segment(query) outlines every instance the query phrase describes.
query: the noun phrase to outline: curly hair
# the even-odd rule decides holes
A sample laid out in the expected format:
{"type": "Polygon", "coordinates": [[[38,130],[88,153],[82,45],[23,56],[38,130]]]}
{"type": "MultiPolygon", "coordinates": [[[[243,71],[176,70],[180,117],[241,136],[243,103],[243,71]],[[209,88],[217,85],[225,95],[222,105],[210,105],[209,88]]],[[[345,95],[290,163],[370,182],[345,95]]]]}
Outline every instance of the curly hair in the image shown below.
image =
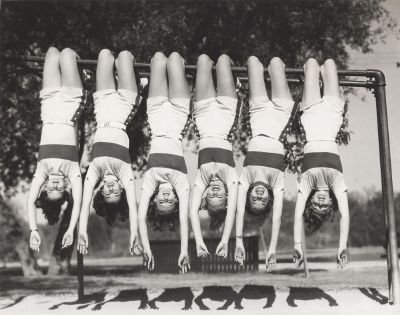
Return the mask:
{"type": "Polygon", "coordinates": [[[173,192],[177,200],[175,204],[175,208],[171,212],[165,213],[159,211],[155,202],[155,199],[158,193],[159,189],[157,188],[151,197],[148,208],[147,219],[150,224],[152,231],[164,231],[166,230],[171,231],[175,231],[180,222],[179,217],[179,199],[174,189],[173,192]]]}
{"type": "Polygon", "coordinates": [[[310,234],[314,232],[319,229],[326,220],[329,219],[333,221],[335,217],[335,213],[338,209],[338,203],[336,197],[330,189],[329,192],[330,198],[332,199],[332,203],[327,210],[323,211],[316,209],[315,208],[312,203],[311,200],[316,191],[314,188],[311,193],[307,200],[303,216],[307,233],[310,234]]]}
{"type": "Polygon", "coordinates": [[[254,183],[249,186],[248,192],[247,190],[246,200],[245,211],[250,215],[255,216],[259,216],[263,215],[267,216],[270,212],[271,211],[274,200],[274,196],[272,188],[270,186],[263,183],[254,183]],[[251,192],[255,186],[259,185],[259,184],[263,185],[267,190],[268,191],[269,199],[267,203],[265,211],[256,212],[251,208],[250,203],[251,192]]]}
{"type": "Polygon", "coordinates": [[[63,195],[60,199],[54,200],[50,200],[48,197],[47,191],[43,190],[35,202],[36,207],[41,209],[45,217],[49,224],[49,225],[53,225],[58,222],[60,214],[62,209],[62,205],[67,201],[68,202],[67,207],[72,207],[73,203],[73,200],[71,195],[68,191],[64,191],[63,195]]]}
{"type": "Polygon", "coordinates": [[[125,189],[122,189],[121,196],[120,200],[116,203],[107,203],[104,198],[103,191],[103,186],[97,192],[93,199],[93,207],[97,215],[105,218],[106,222],[111,225],[115,222],[119,213],[120,222],[125,222],[129,217],[129,208],[126,197],[126,193],[125,189]]]}

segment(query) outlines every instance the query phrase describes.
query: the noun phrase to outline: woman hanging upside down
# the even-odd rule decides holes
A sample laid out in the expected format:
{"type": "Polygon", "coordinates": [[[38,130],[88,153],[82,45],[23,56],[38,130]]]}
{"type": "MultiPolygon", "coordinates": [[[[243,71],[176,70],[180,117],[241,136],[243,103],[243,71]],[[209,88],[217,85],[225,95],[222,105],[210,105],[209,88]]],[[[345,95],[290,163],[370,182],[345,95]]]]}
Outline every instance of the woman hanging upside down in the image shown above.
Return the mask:
{"type": "Polygon", "coordinates": [[[238,103],[234,80],[231,69],[231,59],[226,55],[220,55],[216,66],[217,92],[214,86],[212,72],[213,63],[207,55],[201,55],[198,59],[197,67],[194,112],[194,118],[200,136],[198,164],[198,171],[192,193],[192,198],[190,211],[192,226],[196,242],[197,256],[204,256],[209,253],[203,240],[200,227],[199,212],[200,208],[207,210],[210,217],[210,229],[218,229],[224,224],[222,237],[216,251],[219,256],[226,257],[228,252],[228,243],[235,217],[238,179],[236,174],[231,142],[229,140],[231,131],[236,119],[238,103]],[[202,199],[205,192],[203,203],[202,199]]]}
{"type": "Polygon", "coordinates": [[[347,194],[347,189],[343,178],[342,167],[336,142],[338,133],[342,125],[345,102],[341,99],[337,71],[334,61],[329,59],[320,67],[315,59],[309,59],[304,66],[305,82],[302,102],[300,110],[302,111],[301,122],[305,132],[306,142],[304,149],[304,155],[301,178],[299,184],[295,211],[294,232],[294,262],[299,268],[302,264],[304,258],[302,243],[303,220],[305,222],[307,230],[312,232],[319,228],[326,219],[333,218],[338,209],[340,213],[340,231],[339,248],[337,254],[337,263],[339,268],[344,268],[347,263],[347,243],[349,228],[349,214],[347,194]],[[323,80],[323,91],[324,95],[321,100],[319,81],[320,72],[323,80]]]}
{"type": "Polygon", "coordinates": [[[88,249],[87,224],[89,215],[90,205],[95,188],[99,183],[99,188],[93,199],[93,207],[97,215],[104,217],[109,224],[113,223],[119,215],[120,221],[125,221],[129,216],[130,222],[130,251],[139,254],[140,249],[137,237],[137,210],[134,178],[129,155],[129,139],[126,133],[126,126],[133,116],[140,102],[133,66],[133,55],[127,51],[120,52],[116,61],[109,50],[104,49],[99,53],[96,75],[96,91],[93,95],[97,127],[92,150],[92,161],[89,166],[85,180],[81,214],[80,215],[78,249],[82,254],[86,254],[88,249]],[[118,86],[116,90],[114,74],[114,64],[117,70],[118,86]]]}
{"type": "Polygon", "coordinates": [[[188,256],[188,223],[189,189],[186,164],[183,156],[182,141],[182,134],[188,119],[190,107],[190,97],[185,74],[184,59],[177,53],[172,53],[167,59],[163,53],[156,53],[151,60],[151,67],[149,91],[147,102],[147,114],[151,132],[151,145],[147,168],[142,184],[139,208],[139,227],[146,267],[150,270],[154,269],[154,258],[151,252],[147,229],[146,216],[152,229],[161,231],[165,229],[175,230],[176,225],[180,224],[181,244],[181,251],[178,261],[181,273],[186,273],[190,268],[188,256]]]}
{"type": "Polygon", "coordinates": [[[244,163],[244,167],[239,180],[236,223],[236,245],[235,260],[243,264],[245,253],[242,239],[244,219],[249,224],[248,229],[258,229],[264,224],[269,213],[273,211],[271,240],[266,259],[267,270],[271,272],[271,268],[276,262],[276,249],[281,220],[284,191],[284,146],[282,142],[285,138],[291,121],[291,116],[294,103],[292,99],[285,75],[285,66],[281,59],[276,57],[272,59],[268,67],[271,83],[272,97],[269,101],[264,80],[264,67],[257,57],[250,57],[248,61],[248,73],[250,93],[250,120],[252,136],[244,163]]]}
{"type": "Polygon", "coordinates": [[[76,61],[77,55],[73,50],[66,48],[61,53],[55,48],[51,47],[46,54],[43,72],[43,88],[40,93],[41,103],[41,118],[43,122],[37,167],[30,188],[27,206],[28,212],[28,220],[30,228],[30,246],[34,251],[39,251],[41,240],[37,226],[36,209],[41,208],[49,224],[53,226],[58,220],[62,208],[73,208],[69,227],[62,240],[62,247],[72,245],[73,232],[79,216],[82,194],[82,181],[78,158],[77,135],[76,123],[82,110],[82,104],[83,93],[81,81],[76,61]],[[70,191],[72,189],[72,198],[70,191]]]}

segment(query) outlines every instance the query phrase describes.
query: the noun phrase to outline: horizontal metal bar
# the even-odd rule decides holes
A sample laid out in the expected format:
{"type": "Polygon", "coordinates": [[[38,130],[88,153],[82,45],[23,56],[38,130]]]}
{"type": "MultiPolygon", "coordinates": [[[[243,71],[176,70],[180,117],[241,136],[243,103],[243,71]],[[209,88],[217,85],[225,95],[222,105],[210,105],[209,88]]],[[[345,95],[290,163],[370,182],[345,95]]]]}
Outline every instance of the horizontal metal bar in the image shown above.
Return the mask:
{"type": "MultiPolygon", "coordinates": [[[[374,79],[377,77],[378,70],[338,70],[338,75],[342,77],[345,76],[349,76],[366,77],[374,79]]],[[[340,80],[339,84],[340,86],[373,88],[377,86],[376,81],[340,80]]],[[[25,56],[21,57],[6,58],[14,61],[25,62],[44,63],[44,57],[34,56],[25,56]]],[[[134,67],[139,70],[139,75],[145,77],[149,77],[150,64],[146,63],[134,63],[134,67]]],[[[243,81],[247,81],[247,67],[232,66],[232,71],[238,75],[239,80],[243,81]]],[[[299,68],[286,68],[285,70],[286,74],[303,76],[304,74],[303,69],[299,68]]],[[[77,61],[78,65],[85,66],[97,66],[97,60],[79,59],[77,61]]],[[[288,83],[297,84],[303,84],[303,80],[299,78],[288,78],[288,83]]],[[[197,65],[186,65],[185,68],[188,72],[195,72],[197,68],[197,65]]],[[[266,76],[266,80],[269,81],[267,68],[264,69],[266,76]]],[[[215,69],[214,65],[213,69],[215,69]]]]}

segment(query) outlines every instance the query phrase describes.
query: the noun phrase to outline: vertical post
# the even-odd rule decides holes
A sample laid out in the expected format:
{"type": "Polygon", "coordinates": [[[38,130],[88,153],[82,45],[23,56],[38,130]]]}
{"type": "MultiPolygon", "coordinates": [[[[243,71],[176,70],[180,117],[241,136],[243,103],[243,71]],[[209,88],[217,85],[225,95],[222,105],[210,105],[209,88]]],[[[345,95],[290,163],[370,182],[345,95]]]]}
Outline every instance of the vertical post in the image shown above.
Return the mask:
{"type": "Polygon", "coordinates": [[[393,304],[397,305],[400,304],[400,279],[396,230],[396,226],[393,188],[391,164],[390,148],[386,100],[385,89],[385,77],[382,71],[375,70],[371,70],[371,75],[375,80],[375,92],[377,112],[378,136],[379,142],[382,190],[383,202],[384,210],[387,223],[388,249],[389,291],[391,291],[393,298],[393,304]]]}
{"type": "Polygon", "coordinates": [[[84,290],[83,265],[83,255],[77,251],[77,269],[78,287],[78,300],[82,300],[84,297],[84,290]]]}

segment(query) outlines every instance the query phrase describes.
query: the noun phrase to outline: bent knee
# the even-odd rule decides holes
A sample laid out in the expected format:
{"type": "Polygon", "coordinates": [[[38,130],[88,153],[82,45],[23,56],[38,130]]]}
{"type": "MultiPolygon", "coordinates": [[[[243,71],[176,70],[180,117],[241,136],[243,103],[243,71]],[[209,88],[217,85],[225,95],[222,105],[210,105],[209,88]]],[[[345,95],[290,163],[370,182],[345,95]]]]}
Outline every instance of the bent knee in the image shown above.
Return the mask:
{"type": "Polygon", "coordinates": [[[270,60],[269,67],[274,68],[281,68],[285,66],[285,65],[281,58],[277,57],[274,57],[270,60]]]}
{"type": "Polygon", "coordinates": [[[225,54],[221,54],[223,55],[220,55],[217,61],[217,67],[218,65],[221,66],[231,66],[232,62],[231,58],[227,55],[225,54]]]}
{"type": "Polygon", "coordinates": [[[308,67],[319,67],[319,65],[318,61],[314,58],[308,58],[305,64],[306,69],[308,67]]]}
{"type": "Polygon", "coordinates": [[[131,52],[127,50],[125,50],[121,51],[118,55],[118,59],[121,60],[125,60],[130,61],[134,59],[133,54],[131,52]]]}
{"type": "Polygon", "coordinates": [[[108,49],[102,49],[99,53],[98,58],[99,60],[106,59],[112,59],[114,58],[112,52],[108,49]]]}
{"type": "Polygon", "coordinates": [[[151,62],[156,61],[165,61],[166,59],[166,57],[164,53],[162,52],[156,52],[153,56],[151,60],[153,61],[151,62]]]}
{"type": "Polygon", "coordinates": [[[177,52],[173,52],[169,55],[168,60],[169,61],[180,61],[182,60],[182,56],[177,52]]]}
{"type": "Polygon", "coordinates": [[[198,67],[200,65],[205,65],[212,64],[212,60],[210,58],[207,54],[202,54],[198,57],[197,62],[198,67]]]}
{"type": "Polygon", "coordinates": [[[336,70],[336,64],[334,60],[332,59],[329,59],[325,60],[325,61],[323,65],[324,66],[325,70],[330,69],[336,70]]]}
{"type": "Polygon", "coordinates": [[[58,49],[54,47],[51,47],[47,50],[46,55],[46,59],[53,58],[59,58],[60,55],[60,51],[58,49]]]}
{"type": "Polygon", "coordinates": [[[247,60],[247,65],[250,67],[258,66],[260,63],[261,65],[261,63],[258,57],[254,56],[250,56],[247,60]]]}

